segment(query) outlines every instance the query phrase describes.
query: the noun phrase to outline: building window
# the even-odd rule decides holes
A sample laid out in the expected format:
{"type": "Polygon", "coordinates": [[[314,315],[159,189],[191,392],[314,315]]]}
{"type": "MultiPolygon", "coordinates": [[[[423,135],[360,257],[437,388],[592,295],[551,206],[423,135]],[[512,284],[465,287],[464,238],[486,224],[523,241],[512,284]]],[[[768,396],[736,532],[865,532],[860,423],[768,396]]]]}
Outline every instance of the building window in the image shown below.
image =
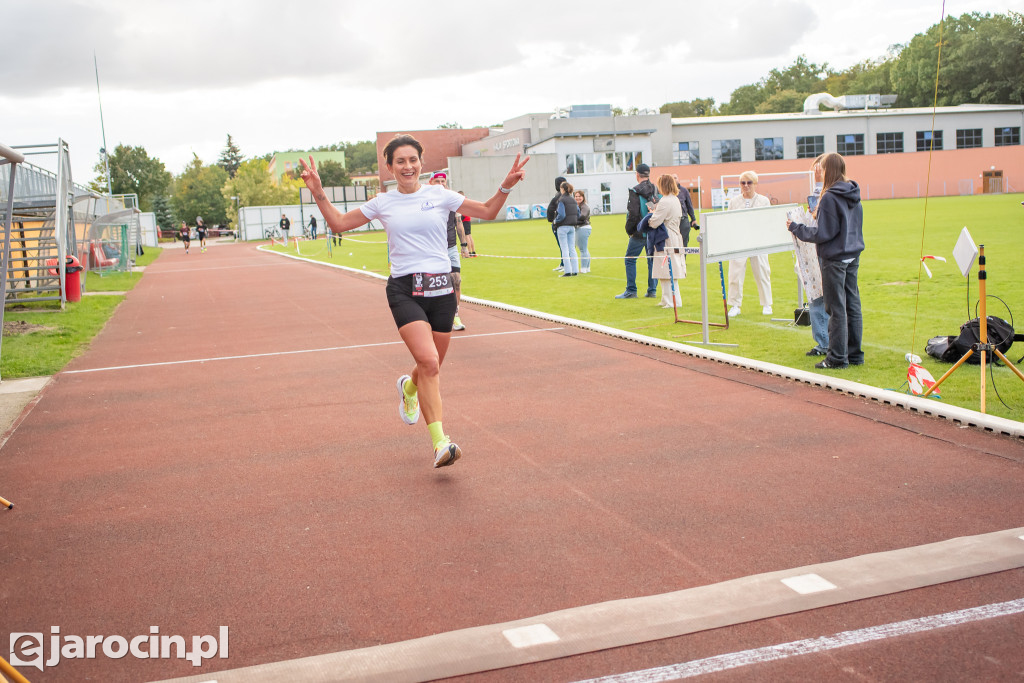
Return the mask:
{"type": "Polygon", "coordinates": [[[864,155],[864,138],[863,134],[845,134],[837,136],[837,152],[843,156],[847,156],[864,155]]]}
{"type": "Polygon", "coordinates": [[[1003,146],[1020,145],[1020,127],[1004,127],[995,129],[995,146],[1003,146]]]}
{"type": "Polygon", "coordinates": [[[601,199],[602,213],[611,213],[611,183],[600,183],[601,199]]]}
{"type": "Polygon", "coordinates": [[[797,158],[815,158],[824,153],[824,136],[798,136],[796,140],[797,148],[797,158]]]}
{"type": "Polygon", "coordinates": [[[943,132],[941,131],[917,131],[916,136],[916,148],[918,152],[924,151],[939,150],[943,150],[943,132]]]}
{"type": "Polygon", "coordinates": [[[961,149],[982,147],[982,129],[978,128],[974,129],[958,129],[956,133],[957,143],[957,149],[961,149]]]}
{"type": "Polygon", "coordinates": [[[755,161],[778,160],[783,159],[783,139],[780,137],[772,138],[755,138],[755,161]]]}
{"type": "Polygon", "coordinates": [[[741,161],[741,143],[739,139],[733,139],[729,140],[712,140],[712,163],[736,162],[741,161]]]}
{"type": "Polygon", "coordinates": [[[581,174],[585,172],[585,166],[584,159],[585,155],[581,154],[566,154],[565,175],[577,174],[581,174]]]}
{"type": "Polygon", "coordinates": [[[890,132],[888,133],[878,133],[876,139],[876,154],[903,153],[903,132],[890,132]]]}
{"type": "Polygon", "coordinates": [[[694,140],[689,142],[682,142],[676,143],[676,148],[673,152],[673,161],[674,165],[696,165],[700,163],[699,150],[699,143],[694,140]]]}

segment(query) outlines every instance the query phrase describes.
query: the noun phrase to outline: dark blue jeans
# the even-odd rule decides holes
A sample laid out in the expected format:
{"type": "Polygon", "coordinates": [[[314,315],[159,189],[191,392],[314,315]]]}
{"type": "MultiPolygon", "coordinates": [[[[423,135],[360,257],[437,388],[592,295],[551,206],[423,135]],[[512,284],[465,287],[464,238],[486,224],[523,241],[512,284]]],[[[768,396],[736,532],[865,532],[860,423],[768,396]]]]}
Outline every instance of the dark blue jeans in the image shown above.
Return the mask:
{"type": "Polygon", "coordinates": [[[828,325],[829,345],[826,358],[830,363],[839,365],[864,363],[864,354],[862,348],[862,315],[857,278],[859,267],[859,256],[848,263],[824,259],[820,259],[825,306],[830,317],[828,325]]]}
{"type": "MultiPolygon", "coordinates": [[[[636,261],[640,254],[646,252],[646,241],[629,238],[626,254],[625,262],[626,278],[626,292],[637,293],[636,278],[636,261]]],[[[653,264],[652,259],[649,254],[646,259],[647,263],[648,277],[647,294],[654,295],[657,289],[657,282],[653,277],[653,264]]]]}

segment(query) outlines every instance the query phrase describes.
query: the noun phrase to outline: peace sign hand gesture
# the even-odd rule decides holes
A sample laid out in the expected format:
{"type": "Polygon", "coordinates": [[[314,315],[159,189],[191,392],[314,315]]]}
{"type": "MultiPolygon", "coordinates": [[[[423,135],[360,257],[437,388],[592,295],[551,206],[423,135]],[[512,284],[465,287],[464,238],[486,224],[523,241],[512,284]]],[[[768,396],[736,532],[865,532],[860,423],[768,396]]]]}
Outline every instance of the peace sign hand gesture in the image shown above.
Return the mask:
{"type": "Polygon", "coordinates": [[[310,191],[315,191],[322,188],[321,180],[318,173],[315,162],[310,154],[308,164],[300,156],[299,162],[302,169],[300,176],[310,191]]]}
{"type": "Polygon", "coordinates": [[[520,161],[521,154],[517,154],[516,158],[511,168],[506,177],[502,182],[501,185],[505,190],[509,190],[525,178],[525,171],[523,170],[530,157],[528,156],[520,161]]]}

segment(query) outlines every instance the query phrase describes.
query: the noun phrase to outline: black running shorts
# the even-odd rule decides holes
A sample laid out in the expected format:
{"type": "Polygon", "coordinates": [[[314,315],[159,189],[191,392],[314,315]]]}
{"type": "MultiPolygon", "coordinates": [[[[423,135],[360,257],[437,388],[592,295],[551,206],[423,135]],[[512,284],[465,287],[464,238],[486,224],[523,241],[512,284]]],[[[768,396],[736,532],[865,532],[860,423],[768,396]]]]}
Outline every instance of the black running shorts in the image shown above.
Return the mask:
{"type": "Polygon", "coordinates": [[[448,333],[452,331],[453,323],[457,308],[456,295],[452,293],[434,297],[415,297],[411,295],[413,275],[389,277],[386,288],[387,300],[398,329],[411,322],[418,321],[428,322],[434,332],[448,333]]]}

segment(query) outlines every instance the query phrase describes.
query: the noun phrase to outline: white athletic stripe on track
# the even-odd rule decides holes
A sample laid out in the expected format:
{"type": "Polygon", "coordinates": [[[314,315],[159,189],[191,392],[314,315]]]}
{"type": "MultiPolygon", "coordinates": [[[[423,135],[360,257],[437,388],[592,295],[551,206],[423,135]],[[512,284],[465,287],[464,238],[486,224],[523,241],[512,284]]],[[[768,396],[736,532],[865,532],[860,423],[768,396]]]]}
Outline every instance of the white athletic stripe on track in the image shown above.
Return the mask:
{"type": "MultiPolygon", "coordinates": [[[[389,342],[342,346],[251,354],[171,361],[138,364],[65,371],[59,374],[81,374],[108,371],[200,363],[266,357],[270,357],[366,348],[403,344],[402,340],[389,342]]],[[[560,327],[519,330],[514,331],[452,336],[453,340],[552,331],[558,331],[564,329],[560,327]]]]}
{"type": "Polygon", "coordinates": [[[655,683],[676,680],[714,673],[749,665],[765,663],[791,657],[823,652],[849,646],[1005,616],[1024,613],[1024,598],[972,608],[830,635],[733,653],[672,665],[590,679],[577,683],[655,683]]]}

